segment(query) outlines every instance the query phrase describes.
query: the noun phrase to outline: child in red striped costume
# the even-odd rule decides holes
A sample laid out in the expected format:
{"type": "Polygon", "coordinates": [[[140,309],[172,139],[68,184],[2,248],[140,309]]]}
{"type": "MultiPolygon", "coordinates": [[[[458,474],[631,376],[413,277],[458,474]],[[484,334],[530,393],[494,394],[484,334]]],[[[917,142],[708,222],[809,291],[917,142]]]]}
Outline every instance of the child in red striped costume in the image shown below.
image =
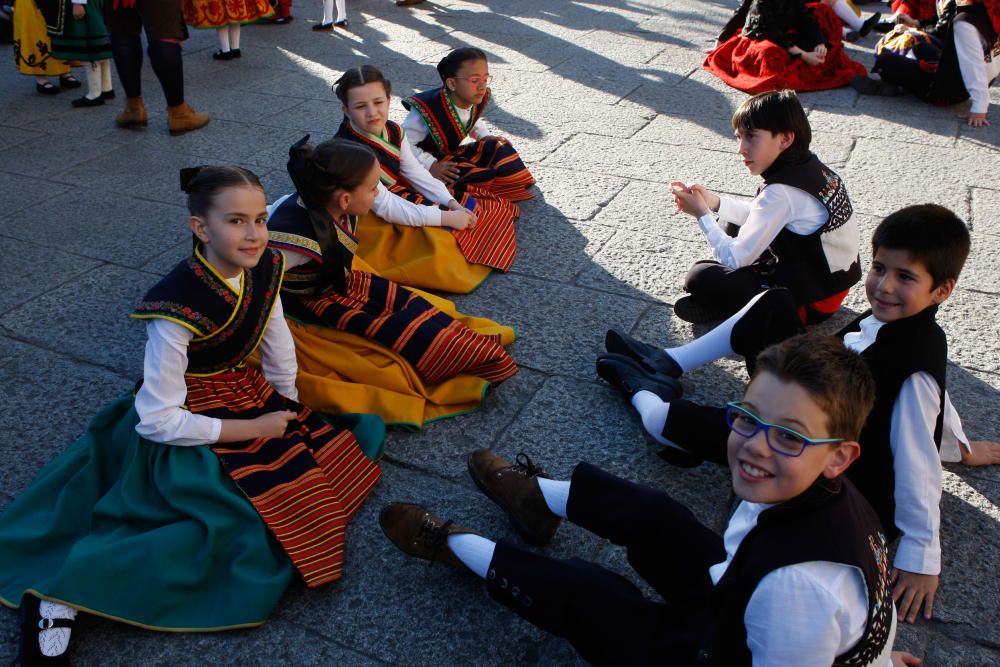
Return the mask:
{"type": "MultiPolygon", "coordinates": [[[[491,193],[487,188],[476,184],[455,184],[450,189],[432,175],[416,157],[400,126],[387,118],[392,86],[377,67],[365,65],[350,69],[339,79],[334,89],[341,102],[344,116],[336,137],[364,144],[374,151],[380,165],[380,181],[372,212],[386,222],[408,226],[448,228],[454,237],[451,247],[440,239],[426,245],[441,251],[454,250],[455,243],[462,256],[444,256],[437,258],[437,262],[467,262],[505,271],[509,269],[516,255],[514,221],[519,213],[517,205],[491,193]]],[[[433,275],[421,276],[411,271],[407,285],[457,292],[469,291],[433,275]]],[[[443,234],[442,230],[428,229],[423,232],[427,236],[443,234]]],[[[402,252],[416,252],[412,244],[404,244],[402,252]]],[[[362,245],[360,255],[367,260],[369,256],[362,245]]],[[[411,258],[399,257],[404,262],[411,258]]]]}
{"type": "Polygon", "coordinates": [[[339,428],[297,402],[295,354],[278,295],[284,266],[282,254],[267,248],[265,196],[257,176],[237,167],[208,167],[181,171],[188,196],[195,250],[140,300],[133,316],[146,322],[148,336],[141,387],[98,413],[83,436],[52,461],[0,517],[0,602],[22,609],[21,665],[65,664],[72,622],[79,610],[147,628],[174,631],[215,631],[263,624],[297,570],[309,587],[327,583],[342,576],[345,526],[381,476],[375,460],[380,457],[385,425],[372,415],[352,416],[350,430],[339,428]],[[262,371],[246,363],[247,356],[259,349],[262,371]]]}
{"type": "Polygon", "coordinates": [[[479,49],[466,47],[454,50],[439,62],[437,69],[443,83],[442,87],[416,94],[403,100],[403,106],[410,111],[403,124],[407,139],[421,163],[436,177],[450,185],[481,184],[493,193],[513,201],[528,199],[533,196],[526,191],[535,180],[508,139],[491,135],[481,120],[491,98],[489,84],[492,79],[485,53],[479,49]],[[464,140],[471,136],[471,143],[464,140]]]}

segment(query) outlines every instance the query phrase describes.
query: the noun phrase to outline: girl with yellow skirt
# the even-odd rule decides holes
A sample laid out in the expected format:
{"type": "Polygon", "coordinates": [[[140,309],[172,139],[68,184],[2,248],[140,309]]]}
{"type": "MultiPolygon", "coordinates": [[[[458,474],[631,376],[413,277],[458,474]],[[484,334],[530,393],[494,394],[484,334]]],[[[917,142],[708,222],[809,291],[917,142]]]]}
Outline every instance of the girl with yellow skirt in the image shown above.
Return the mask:
{"type": "Polygon", "coordinates": [[[36,92],[45,95],[56,95],[63,89],[77,88],[81,86],[81,82],[72,76],[69,63],[52,57],[52,47],[44,18],[33,0],[17,0],[14,7],[13,26],[13,46],[14,62],[21,74],[36,77],[36,92]],[[49,76],[58,76],[61,83],[58,87],[50,81],[49,76]]]}
{"type": "Polygon", "coordinates": [[[288,170],[298,190],[271,205],[268,226],[271,246],[287,257],[282,296],[295,344],[299,367],[297,385],[304,403],[322,412],[362,412],[379,414],[387,423],[417,428],[432,420],[478,409],[487,388],[514,375],[518,368],[503,346],[514,341],[514,330],[491,321],[459,314],[450,301],[399,285],[378,275],[356,255],[358,216],[369,211],[377,194],[381,169],[373,152],[361,144],[335,139],[311,148],[307,137],[292,147],[288,170]]]}

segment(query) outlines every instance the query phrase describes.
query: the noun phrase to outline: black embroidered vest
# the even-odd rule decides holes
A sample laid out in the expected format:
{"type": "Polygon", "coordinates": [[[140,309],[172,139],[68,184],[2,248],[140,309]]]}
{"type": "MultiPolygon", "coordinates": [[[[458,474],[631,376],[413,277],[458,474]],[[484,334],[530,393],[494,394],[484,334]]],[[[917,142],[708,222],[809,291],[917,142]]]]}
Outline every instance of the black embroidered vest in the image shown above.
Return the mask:
{"type": "Polygon", "coordinates": [[[467,124],[462,121],[452,101],[451,96],[445,88],[442,87],[413,95],[402,100],[403,106],[409,110],[415,110],[420,114],[428,129],[428,136],[419,143],[418,147],[438,157],[456,151],[471,129],[486,110],[491,98],[491,92],[488,88],[482,101],[472,107],[472,113],[467,124]]]}
{"type": "Polygon", "coordinates": [[[823,248],[822,236],[847,224],[853,214],[853,209],[843,182],[838,175],[828,168],[813,154],[806,151],[788,151],[782,154],[769,169],[762,174],[766,186],[773,184],[784,184],[800,189],[817,199],[828,212],[828,221],[812,234],[802,235],[783,228],[769,246],[769,250],[776,260],[771,277],[772,284],[783,286],[791,290],[797,304],[809,304],[832,296],[849,289],[861,279],[860,260],[858,256],[847,270],[832,271],[823,248]],[[826,267],[825,272],[816,267],[826,267]]]}
{"type": "Polygon", "coordinates": [[[350,216],[336,225],[329,216],[325,216],[326,223],[313,218],[318,214],[307,209],[299,197],[293,193],[272,210],[268,221],[269,247],[299,253],[310,259],[305,263],[291,268],[286,272],[282,288],[282,293],[304,295],[316,295],[327,289],[333,289],[341,294],[344,290],[344,277],[351,269],[351,262],[358,243],[356,235],[357,218],[350,216]],[[326,269],[327,262],[333,262],[334,267],[341,267],[339,271],[334,270],[332,274],[341,276],[341,285],[333,284],[326,269]],[[326,248],[318,237],[317,226],[330,230],[326,248]]]}
{"type": "Polygon", "coordinates": [[[725,573],[712,591],[709,604],[709,627],[697,659],[698,664],[725,666],[751,665],[751,655],[746,643],[745,610],[760,581],[771,572],[785,566],[812,561],[828,561],[857,567],[863,573],[867,589],[868,613],[865,631],[855,646],[836,658],[834,665],[872,665],[877,658],[883,658],[879,664],[887,663],[893,639],[893,602],[889,586],[889,568],[886,540],[877,517],[858,490],[847,479],[828,480],[822,478],[799,497],[765,510],[759,516],[756,526],[745,536],[725,573]]]}
{"type": "Polygon", "coordinates": [[[197,247],[193,255],[178,265],[148,292],[138,304],[131,316],[138,319],[160,318],[178,323],[194,333],[187,352],[188,362],[187,375],[211,375],[228,371],[241,365],[260,343],[280,289],[284,264],[281,253],[266,249],[257,265],[243,272],[241,292],[236,290],[212,268],[197,247]]]}
{"type": "MultiPolygon", "coordinates": [[[[895,510],[893,457],[890,445],[891,415],[901,388],[906,379],[915,373],[927,372],[936,380],[940,390],[940,404],[934,435],[935,444],[940,447],[943,424],[947,354],[947,342],[945,334],[935,321],[937,306],[932,306],[914,316],[883,325],[877,333],[875,342],[861,353],[874,377],[876,385],[876,403],[865,424],[860,438],[861,455],[845,473],[869,501],[881,519],[891,540],[900,533],[894,523],[895,510]]],[[[848,333],[860,330],[860,321],[871,314],[870,310],[836,334],[842,338],[848,333]]]]}

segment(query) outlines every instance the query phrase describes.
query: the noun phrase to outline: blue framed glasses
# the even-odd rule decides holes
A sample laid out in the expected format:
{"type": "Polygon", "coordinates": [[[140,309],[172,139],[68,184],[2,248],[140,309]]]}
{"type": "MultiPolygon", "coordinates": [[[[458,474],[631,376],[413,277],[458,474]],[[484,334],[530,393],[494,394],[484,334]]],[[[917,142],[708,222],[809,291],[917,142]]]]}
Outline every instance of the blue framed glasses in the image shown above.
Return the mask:
{"type": "Polygon", "coordinates": [[[842,438],[810,438],[790,428],[776,424],[765,422],[746,408],[739,402],[729,402],[726,406],[726,420],[729,427],[734,433],[746,438],[751,438],[763,429],[768,447],[777,454],[790,457],[797,457],[801,455],[807,446],[838,443],[846,440],[842,438]]]}

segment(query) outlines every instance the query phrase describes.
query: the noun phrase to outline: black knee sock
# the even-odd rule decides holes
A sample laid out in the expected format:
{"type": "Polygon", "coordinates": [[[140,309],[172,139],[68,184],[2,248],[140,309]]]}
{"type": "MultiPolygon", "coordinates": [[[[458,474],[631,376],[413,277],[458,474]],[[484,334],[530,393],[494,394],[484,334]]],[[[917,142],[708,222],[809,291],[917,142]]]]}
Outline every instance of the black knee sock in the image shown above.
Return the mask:
{"type": "Polygon", "coordinates": [[[141,72],[143,57],[140,36],[117,33],[110,33],[110,40],[114,62],[121,83],[127,97],[133,98],[141,96],[141,72]]]}
{"type": "Polygon", "coordinates": [[[148,47],[148,52],[152,67],[162,87],[168,106],[176,106],[184,102],[183,68],[182,64],[181,47],[178,43],[159,40],[150,40],[148,47]]]}

